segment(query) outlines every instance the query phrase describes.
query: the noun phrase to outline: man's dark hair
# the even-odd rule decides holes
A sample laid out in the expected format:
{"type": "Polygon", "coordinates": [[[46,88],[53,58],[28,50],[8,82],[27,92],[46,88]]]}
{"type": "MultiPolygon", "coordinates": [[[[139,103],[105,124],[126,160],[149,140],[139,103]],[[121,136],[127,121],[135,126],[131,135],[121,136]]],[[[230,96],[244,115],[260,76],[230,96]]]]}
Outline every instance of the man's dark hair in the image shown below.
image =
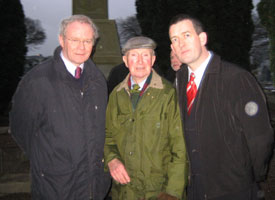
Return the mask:
{"type": "Polygon", "coordinates": [[[199,33],[204,32],[204,28],[202,23],[196,18],[192,16],[185,14],[179,14],[175,16],[170,20],[169,27],[170,27],[175,24],[181,21],[186,20],[190,20],[192,23],[197,34],[201,34],[199,33]]]}

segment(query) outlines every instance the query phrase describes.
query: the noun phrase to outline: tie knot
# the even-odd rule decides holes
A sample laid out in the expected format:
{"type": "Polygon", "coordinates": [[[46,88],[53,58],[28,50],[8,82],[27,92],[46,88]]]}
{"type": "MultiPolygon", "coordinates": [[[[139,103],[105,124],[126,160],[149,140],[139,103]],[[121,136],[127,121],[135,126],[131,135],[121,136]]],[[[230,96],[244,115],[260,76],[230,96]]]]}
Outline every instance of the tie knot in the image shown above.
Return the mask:
{"type": "Polygon", "coordinates": [[[80,78],[82,69],[78,66],[75,71],[75,78],[78,79],[80,78]]]}
{"type": "Polygon", "coordinates": [[[190,75],[190,81],[194,81],[195,77],[195,74],[192,72],[190,75]]]}
{"type": "Polygon", "coordinates": [[[196,85],[194,81],[195,77],[194,73],[192,72],[190,75],[190,79],[187,85],[187,110],[189,115],[191,113],[191,109],[195,98],[196,97],[197,89],[196,85]]]}
{"type": "Polygon", "coordinates": [[[139,90],[140,88],[138,84],[133,84],[132,89],[131,88],[130,93],[132,93],[141,92],[139,90]]]}

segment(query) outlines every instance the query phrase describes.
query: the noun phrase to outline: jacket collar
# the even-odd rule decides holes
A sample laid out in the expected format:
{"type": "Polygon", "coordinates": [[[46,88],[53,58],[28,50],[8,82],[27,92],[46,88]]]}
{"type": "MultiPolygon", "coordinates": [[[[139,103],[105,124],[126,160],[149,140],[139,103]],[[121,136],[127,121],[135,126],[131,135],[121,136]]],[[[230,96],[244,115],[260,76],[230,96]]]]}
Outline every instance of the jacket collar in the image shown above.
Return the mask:
{"type": "MultiPolygon", "coordinates": [[[[150,87],[158,89],[163,89],[164,87],[160,76],[156,73],[154,69],[152,69],[153,73],[152,74],[152,78],[150,84],[149,83],[147,90],[150,87]]],[[[129,91],[128,82],[130,76],[130,72],[126,77],[121,83],[117,89],[117,92],[123,89],[123,88],[127,91],[129,91]]]]}
{"type": "MultiPolygon", "coordinates": [[[[71,81],[74,80],[74,77],[68,72],[64,63],[60,55],[60,54],[62,50],[61,46],[59,46],[55,49],[53,57],[54,61],[54,65],[53,66],[55,71],[62,76],[63,79],[67,81],[71,81]]],[[[96,69],[97,68],[91,59],[88,59],[88,60],[84,62],[84,70],[82,74],[85,77],[84,82],[86,78],[87,79],[96,80],[101,77],[98,73],[96,69]]]]}
{"type": "Polygon", "coordinates": [[[211,59],[210,60],[208,64],[208,66],[205,72],[206,73],[219,73],[221,69],[220,66],[221,59],[220,56],[212,52],[211,53],[213,54],[211,59]]]}
{"type": "MultiPolygon", "coordinates": [[[[180,69],[176,72],[176,76],[179,84],[177,84],[177,92],[179,100],[180,107],[183,109],[183,112],[181,117],[184,119],[185,118],[186,106],[186,86],[188,82],[188,69],[186,64],[183,64],[180,69]]],[[[211,60],[210,60],[206,69],[204,73],[204,78],[209,74],[215,74],[220,73],[221,69],[221,60],[220,56],[214,53],[213,54],[211,60]]],[[[205,85],[202,85],[202,87],[205,87],[205,85]]],[[[199,96],[201,93],[200,91],[199,96]]],[[[202,90],[204,89],[199,89],[202,90]]]]}

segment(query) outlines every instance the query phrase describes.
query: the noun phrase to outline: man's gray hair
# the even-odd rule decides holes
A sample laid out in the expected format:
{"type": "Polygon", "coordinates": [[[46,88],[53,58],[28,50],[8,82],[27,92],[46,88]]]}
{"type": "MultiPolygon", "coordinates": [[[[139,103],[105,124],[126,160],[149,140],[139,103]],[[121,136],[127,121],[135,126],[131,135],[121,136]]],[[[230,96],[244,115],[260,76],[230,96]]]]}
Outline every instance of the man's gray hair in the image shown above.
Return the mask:
{"type": "Polygon", "coordinates": [[[74,22],[78,22],[90,25],[94,33],[93,36],[93,43],[94,45],[96,41],[99,37],[98,29],[94,22],[93,23],[92,19],[85,15],[73,15],[68,18],[64,19],[63,19],[60,25],[59,34],[60,35],[63,37],[66,37],[66,33],[68,25],[74,22]]]}

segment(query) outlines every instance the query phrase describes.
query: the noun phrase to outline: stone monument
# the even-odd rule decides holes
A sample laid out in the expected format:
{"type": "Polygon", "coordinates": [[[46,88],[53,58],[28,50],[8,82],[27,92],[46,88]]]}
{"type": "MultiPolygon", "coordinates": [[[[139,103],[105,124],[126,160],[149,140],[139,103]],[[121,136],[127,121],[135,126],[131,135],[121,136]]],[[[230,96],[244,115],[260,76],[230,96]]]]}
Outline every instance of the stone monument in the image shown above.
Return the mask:
{"type": "Polygon", "coordinates": [[[93,20],[99,29],[100,38],[96,46],[95,52],[93,55],[93,60],[96,64],[102,71],[105,75],[106,79],[112,67],[122,63],[121,53],[120,48],[117,30],[115,20],[108,20],[108,0],[73,0],[73,14],[83,14],[88,16],[93,19],[93,20]]]}

